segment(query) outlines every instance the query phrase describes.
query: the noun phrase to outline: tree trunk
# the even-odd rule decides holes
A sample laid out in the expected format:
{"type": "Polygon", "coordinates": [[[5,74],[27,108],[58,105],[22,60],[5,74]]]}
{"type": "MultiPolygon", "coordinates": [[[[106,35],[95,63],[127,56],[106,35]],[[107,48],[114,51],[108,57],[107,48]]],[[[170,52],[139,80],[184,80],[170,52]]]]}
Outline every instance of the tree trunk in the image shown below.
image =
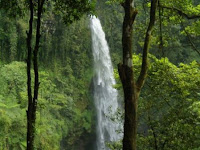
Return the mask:
{"type": "Polygon", "coordinates": [[[36,40],[35,45],[33,53],[33,61],[32,59],[32,42],[33,22],[34,10],[33,1],[31,0],[29,0],[30,19],[29,22],[29,31],[27,34],[27,46],[28,50],[27,63],[27,83],[28,101],[27,120],[27,150],[32,150],[34,149],[35,129],[36,114],[37,106],[38,94],[39,86],[39,82],[38,63],[38,59],[37,57],[39,48],[40,38],[41,17],[42,13],[43,7],[45,0],[38,0],[37,15],[37,19],[36,40]],[[31,78],[31,59],[33,62],[34,68],[34,93],[32,97],[31,78]]]}
{"type": "Polygon", "coordinates": [[[27,46],[28,50],[27,63],[27,86],[28,98],[28,102],[27,119],[27,150],[33,150],[34,132],[34,124],[33,119],[34,121],[31,111],[32,113],[33,106],[32,101],[32,97],[31,80],[31,65],[32,51],[32,47],[31,45],[32,41],[33,23],[33,4],[32,0],[29,0],[30,17],[29,24],[29,32],[27,34],[27,46]]]}
{"type": "Polygon", "coordinates": [[[118,70],[123,87],[124,95],[125,113],[124,128],[123,149],[124,150],[136,150],[137,124],[137,114],[138,100],[140,92],[145,80],[147,73],[148,66],[148,62],[147,60],[150,41],[151,32],[155,22],[155,14],[157,6],[157,1],[159,0],[153,0],[151,1],[150,22],[147,30],[146,35],[143,52],[143,56],[141,70],[140,74],[138,78],[137,82],[135,82],[134,77],[132,57],[132,49],[133,25],[135,18],[137,14],[137,11],[134,6],[134,0],[125,0],[125,2],[121,4],[124,7],[125,13],[123,25],[122,46],[123,46],[123,64],[119,64],[118,66],[118,70]]]}
{"type": "Polygon", "coordinates": [[[125,65],[119,65],[118,67],[120,76],[123,86],[124,94],[125,108],[125,112],[124,129],[123,148],[123,150],[136,150],[136,145],[137,127],[137,104],[139,93],[137,90],[134,80],[133,75],[133,70],[125,65]]]}
{"type": "Polygon", "coordinates": [[[123,64],[119,64],[118,67],[120,78],[122,82],[124,94],[125,108],[125,112],[124,131],[123,146],[123,150],[134,150],[136,149],[136,145],[137,125],[137,106],[138,94],[136,89],[136,85],[134,79],[133,67],[132,62],[132,35],[133,23],[137,14],[137,11],[134,7],[134,1],[132,0],[127,0],[121,5],[124,7],[125,13],[123,25],[123,34],[122,38],[123,54],[123,64]]]}

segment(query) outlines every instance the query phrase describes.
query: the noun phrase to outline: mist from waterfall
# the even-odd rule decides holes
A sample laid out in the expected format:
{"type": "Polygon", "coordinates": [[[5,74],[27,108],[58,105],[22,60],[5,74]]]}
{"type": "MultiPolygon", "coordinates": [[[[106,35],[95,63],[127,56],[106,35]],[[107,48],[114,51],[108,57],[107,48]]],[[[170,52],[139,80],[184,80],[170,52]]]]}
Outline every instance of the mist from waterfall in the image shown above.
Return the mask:
{"type": "Polygon", "coordinates": [[[117,130],[119,130],[121,126],[121,123],[115,121],[115,122],[111,120],[110,116],[114,116],[114,115],[117,111],[119,106],[117,96],[118,98],[118,93],[116,89],[113,88],[113,86],[116,82],[115,83],[113,68],[110,55],[109,52],[109,48],[106,40],[104,31],[103,30],[99,19],[94,16],[92,16],[90,20],[90,25],[92,37],[92,46],[94,61],[94,70],[95,76],[93,81],[94,87],[94,92],[93,92],[95,103],[97,114],[97,143],[96,141],[97,150],[107,150],[109,149],[105,146],[107,142],[111,142],[119,140],[122,138],[122,134],[117,133],[117,130]]]}

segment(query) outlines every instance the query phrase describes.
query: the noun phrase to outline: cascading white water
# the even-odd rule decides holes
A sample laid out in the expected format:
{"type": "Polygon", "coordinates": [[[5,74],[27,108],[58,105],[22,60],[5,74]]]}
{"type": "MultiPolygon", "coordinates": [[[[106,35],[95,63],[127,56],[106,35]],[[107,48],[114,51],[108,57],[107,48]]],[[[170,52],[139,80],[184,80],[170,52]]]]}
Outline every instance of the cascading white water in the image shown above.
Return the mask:
{"type": "Polygon", "coordinates": [[[113,122],[108,116],[113,115],[115,114],[118,108],[117,94],[118,96],[117,90],[112,87],[115,83],[113,68],[109,52],[109,48],[106,40],[104,31],[103,30],[99,19],[94,16],[92,16],[90,20],[90,25],[92,37],[92,46],[94,61],[94,67],[95,75],[93,83],[94,81],[94,97],[97,113],[97,150],[109,150],[106,146],[106,142],[115,141],[121,139],[121,135],[119,135],[116,131],[120,129],[121,124],[116,122],[113,122]]]}

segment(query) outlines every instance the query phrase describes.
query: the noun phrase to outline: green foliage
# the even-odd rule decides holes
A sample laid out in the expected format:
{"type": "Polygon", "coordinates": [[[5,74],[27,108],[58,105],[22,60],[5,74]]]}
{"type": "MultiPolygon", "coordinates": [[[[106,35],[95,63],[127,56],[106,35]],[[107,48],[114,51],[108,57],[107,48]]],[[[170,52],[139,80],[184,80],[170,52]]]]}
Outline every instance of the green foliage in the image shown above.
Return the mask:
{"type": "Polygon", "coordinates": [[[199,46],[199,30],[197,29],[199,26],[199,21],[198,17],[193,19],[188,19],[188,17],[195,16],[200,16],[199,5],[200,4],[194,1],[196,0],[179,0],[175,1],[171,0],[166,0],[168,1],[161,0],[160,3],[161,6],[165,6],[168,8],[160,8],[160,12],[158,15],[159,23],[157,23],[158,27],[157,28],[157,32],[159,32],[157,35],[155,43],[156,46],[153,48],[159,48],[158,54],[154,53],[155,52],[152,53],[159,57],[159,53],[163,58],[165,56],[169,58],[171,62],[175,63],[176,65],[181,62],[188,63],[195,59],[195,60],[199,61],[199,56],[196,50],[199,46]],[[161,46],[161,41],[163,45],[163,47],[161,47],[161,46]],[[161,35],[162,37],[162,42],[161,39],[161,35]],[[160,45],[160,47],[157,46],[160,45]]]}
{"type": "Polygon", "coordinates": [[[25,109],[20,107],[20,91],[23,91],[27,89],[25,88],[24,90],[24,83],[23,83],[25,75],[22,71],[23,69],[25,72],[25,65],[21,63],[15,62],[14,61],[12,65],[6,65],[0,68],[1,73],[0,80],[1,86],[0,95],[0,105],[1,121],[0,125],[1,131],[0,138],[2,142],[1,143],[0,148],[3,149],[11,148],[12,149],[16,148],[19,149],[24,149],[23,146],[23,142],[26,140],[24,135],[26,134],[26,122],[25,109]]]}
{"type": "MultiPolygon", "coordinates": [[[[73,26],[66,27],[63,23],[62,17],[66,24],[70,24],[74,21],[80,19],[86,12],[91,13],[94,6],[94,2],[86,1],[77,2],[73,1],[63,1],[47,1],[48,8],[45,5],[45,12],[42,21],[42,35],[41,50],[39,53],[39,60],[42,68],[39,73],[40,77],[40,85],[37,116],[36,125],[36,149],[43,149],[77,149],[77,143],[82,142],[85,147],[87,145],[88,139],[93,131],[94,120],[92,119],[94,115],[89,93],[89,88],[92,76],[91,64],[90,43],[90,38],[84,39],[78,36],[90,37],[90,33],[86,27],[87,25],[85,18],[73,26]],[[53,10],[57,9],[58,13],[53,10]],[[78,43],[83,45],[76,45],[78,43]]],[[[0,14],[1,21],[0,26],[0,49],[0,58],[3,63],[12,63],[1,67],[1,74],[0,78],[2,97],[1,110],[6,109],[5,115],[12,114],[11,109],[15,109],[20,114],[14,118],[18,121],[19,127],[24,131],[15,132],[11,131],[16,135],[7,134],[5,128],[4,135],[8,136],[2,136],[2,149],[13,149],[14,147],[18,149],[24,149],[26,138],[26,113],[27,102],[26,79],[25,63],[13,62],[11,61],[16,60],[24,61],[26,58],[26,31],[28,27],[28,21],[27,23],[28,14],[23,14],[27,6],[26,2],[18,3],[21,1],[9,1],[5,7],[6,2],[2,0],[0,3],[2,10],[0,14]],[[22,19],[16,18],[10,18],[10,16],[16,17],[24,15],[22,19]],[[11,139],[16,137],[20,137],[14,140],[16,144],[15,146],[11,139]],[[19,121],[23,119],[23,124],[19,121]],[[19,13],[17,9],[21,11],[19,13]]],[[[10,121],[11,117],[7,116],[8,121],[3,122],[11,125],[9,126],[2,125],[10,130],[13,123],[10,121]]]]}
{"type": "Polygon", "coordinates": [[[110,150],[122,150],[122,141],[117,141],[119,142],[109,143],[107,145],[108,148],[109,146],[110,150]]]}
{"type": "Polygon", "coordinates": [[[109,0],[105,2],[107,3],[105,4],[112,4],[119,3],[119,4],[125,1],[123,0],[109,0]]]}
{"type": "MultiPolygon", "coordinates": [[[[71,149],[77,149],[73,146],[78,142],[80,142],[83,135],[87,135],[89,137],[90,133],[93,132],[92,126],[93,124],[93,110],[87,110],[90,103],[87,97],[82,97],[82,99],[77,99],[81,93],[77,93],[73,96],[69,96],[67,91],[61,87],[68,86],[74,88],[73,86],[65,82],[61,83],[57,87],[54,73],[49,71],[48,72],[43,70],[44,71],[40,71],[40,90],[39,95],[37,116],[36,125],[36,148],[44,150],[55,149],[60,149],[62,146],[60,143],[63,141],[63,146],[68,148],[71,149]],[[49,74],[53,74],[52,76],[49,74]]],[[[26,64],[19,62],[12,62],[11,64],[5,65],[0,68],[1,75],[0,80],[1,87],[0,88],[0,129],[1,127],[0,136],[0,149],[15,149],[24,150],[26,145],[24,144],[26,140],[26,114],[27,104],[26,81],[26,64]]],[[[85,94],[87,89],[82,89],[85,94]]],[[[78,83],[82,86],[84,86],[83,83],[78,83]]],[[[60,78],[65,78],[65,77],[60,75],[60,78]]],[[[71,94],[75,94],[72,91],[71,94]]]]}
{"type": "MultiPolygon", "coordinates": [[[[157,12],[157,18],[154,31],[151,42],[150,52],[154,55],[159,58],[163,57],[167,57],[173,63],[177,65],[181,62],[188,63],[195,59],[195,60],[199,61],[199,54],[195,51],[199,49],[199,19],[187,19],[184,15],[180,15],[178,11],[171,9],[160,8],[157,12]]],[[[118,33],[121,33],[121,30],[123,18],[122,18],[124,14],[123,9],[119,4],[122,1],[118,0],[105,0],[99,3],[104,6],[103,7],[106,12],[109,12],[109,15],[105,15],[101,13],[98,13],[101,20],[106,20],[105,23],[102,21],[109,45],[113,56],[112,57],[114,64],[118,64],[121,60],[119,56],[122,56],[121,51],[121,35],[118,33]],[[108,7],[103,5],[104,1],[105,2],[109,3],[108,7]],[[118,56],[116,60],[116,55],[118,56]]],[[[142,53],[145,35],[147,28],[146,28],[149,21],[149,1],[143,1],[135,0],[135,5],[138,11],[136,19],[134,23],[133,32],[133,51],[138,54],[138,53],[142,53]]],[[[189,16],[195,15],[199,15],[199,1],[183,0],[176,0],[178,1],[170,0],[160,0],[160,4],[169,7],[175,8],[181,11],[189,16]]]]}
{"type": "MultiPolygon", "coordinates": [[[[141,96],[139,100],[138,116],[139,120],[138,131],[138,149],[141,150],[154,149],[157,147],[158,149],[167,150],[194,149],[200,147],[199,143],[200,139],[200,126],[199,128],[200,119],[199,102],[200,96],[199,92],[200,88],[200,77],[199,79],[200,69],[199,65],[195,60],[189,64],[185,64],[181,63],[178,67],[173,64],[166,58],[158,59],[154,55],[149,55],[150,62],[148,74],[145,85],[141,93],[141,96]]],[[[141,55],[133,55],[134,69],[136,76],[139,74],[141,63],[141,55]]],[[[122,89],[118,75],[117,77],[118,89],[122,89]]]]}
{"type": "MultiPolygon", "coordinates": [[[[40,86],[37,117],[37,132],[36,145],[37,149],[65,149],[74,150],[81,148],[78,146],[86,145],[94,131],[94,112],[89,91],[92,75],[92,61],[90,33],[88,27],[88,18],[86,15],[80,20],[66,27],[63,23],[63,18],[67,25],[80,18],[84,12],[93,13],[94,4],[84,0],[78,1],[66,1],[56,0],[54,2],[48,0],[42,20],[42,26],[41,49],[39,52],[40,72],[40,86]],[[61,9],[70,6],[72,6],[68,9],[61,9]],[[58,11],[55,14],[54,8],[58,11]]],[[[170,63],[166,58],[160,60],[150,56],[151,62],[147,84],[141,94],[140,104],[140,122],[141,128],[138,133],[140,150],[155,149],[155,141],[153,129],[156,132],[158,148],[162,149],[162,144],[166,141],[164,149],[198,149],[199,137],[199,86],[199,65],[195,62],[189,65],[182,64],[178,67],[170,63]]],[[[0,11],[0,60],[1,58],[0,67],[0,117],[0,149],[25,149],[26,123],[26,115],[25,113],[27,104],[26,83],[26,72],[24,63],[12,62],[13,60],[24,61],[26,58],[26,31],[28,26],[25,1],[21,0],[13,1],[7,1],[1,0],[0,5],[5,9],[0,11]],[[16,17],[16,13],[24,18],[13,19],[10,16],[16,17]],[[2,65],[11,62],[11,64],[2,65]]],[[[180,16],[177,12],[170,10],[162,9],[161,18],[163,42],[164,47],[162,51],[159,47],[160,42],[159,19],[157,19],[156,29],[152,41],[152,46],[150,51],[158,57],[167,56],[169,60],[177,65],[181,62],[190,62],[195,59],[199,61],[199,57],[191,47],[186,32],[187,31],[195,45],[199,48],[199,20],[189,20],[180,16]]],[[[106,0],[97,1],[96,12],[102,23],[110,49],[114,65],[118,64],[121,59],[121,29],[123,18],[123,8],[119,5],[115,5],[116,0],[112,1],[109,5],[105,5],[106,0]]],[[[134,28],[134,42],[133,50],[137,53],[141,53],[148,20],[148,13],[149,9],[148,2],[136,0],[137,4],[138,13],[134,28]]],[[[189,15],[199,14],[199,1],[197,0],[193,4],[188,0],[167,1],[161,0],[163,5],[176,7],[189,15]]],[[[135,66],[136,78],[139,73],[141,61],[141,56],[134,55],[133,58],[135,66]]],[[[116,150],[121,148],[120,142],[113,144],[109,144],[111,148],[116,150]]],[[[114,86],[120,90],[122,85],[118,84],[114,86]]],[[[118,75],[117,70],[114,74],[118,75]]]]}
{"type": "Polygon", "coordinates": [[[25,14],[25,10],[27,5],[25,0],[13,0],[9,1],[5,0],[0,0],[0,7],[1,11],[3,9],[8,15],[12,17],[23,16],[25,14]]]}
{"type": "Polygon", "coordinates": [[[55,8],[63,17],[63,19],[66,24],[70,24],[75,21],[80,19],[81,18],[83,14],[87,13],[88,14],[92,14],[92,11],[94,11],[95,3],[95,1],[93,0],[90,1],[86,0],[55,0],[55,8]]]}
{"type": "Polygon", "coordinates": [[[196,125],[200,122],[199,118],[198,113],[195,112],[194,105],[198,101],[199,97],[198,93],[199,89],[200,78],[198,76],[200,70],[198,65],[195,61],[188,65],[184,64],[181,64],[177,67],[169,62],[167,58],[164,58],[159,60],[151,56],[151,65],[149,70],[149,74],[143,91],[141,94],[141,98],[139,103],[140,123],[139,135],[140,135],[142,141],[139,140],[139,144],[141,142],[149,143],[145,145],[140,149],[148,149],[149,145],[153,150],[156,145],[159,149],[191,149],[199,147],[199,138],[200,128],[196,125]]]}

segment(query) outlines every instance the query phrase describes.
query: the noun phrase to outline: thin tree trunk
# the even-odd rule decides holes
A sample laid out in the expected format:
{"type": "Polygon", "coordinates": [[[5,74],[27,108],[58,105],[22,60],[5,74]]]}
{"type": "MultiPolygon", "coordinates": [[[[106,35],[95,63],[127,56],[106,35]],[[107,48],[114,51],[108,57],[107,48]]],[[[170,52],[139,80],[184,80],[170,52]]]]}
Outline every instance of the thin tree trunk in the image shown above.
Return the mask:
{"type": "Polygon", "coordinates": [[[27,119],[27,150],[32,150],[33,148],[34,134],[34,126],[32,118],[32,113],[31,113],[33,105],[32,101],[32,97],[31,80],[31,66],[32,50],[32,44],[31,46],[32,40],[33,24],[33,14],[34,16],[33,9],[33,4],[32,0],[29,0],[30,19],[29,22],[29,32],[27,32],[27,46],[28,50],[27,63],[27,86],[28,98],[28,102],[27,119]]]}
{"type": "Polygon", "coordinates": [[[41,18],[43,7],[45,0],[38,0],[37,17],[36,39],[36,41],[33,53],[33,57],[34,73],[34,94],[32,97],[31,80],[31,70],[32,50],[32,40],[33,24],[33,20],[34,10],[33,1],[31,0],[29,0],[30,19],[29,22],[29,31],[27,34],[27,46],[28,50],[27,65],[27,81],[28,101],[27,120],[27,150],[32,150],[34,149],[35,129],[36,114],[37,106],[38,94],[39,86],[39,82],[38,63],[38,57],[37,59],[38,53],[40,40],[40,36],[41,18]]]}

